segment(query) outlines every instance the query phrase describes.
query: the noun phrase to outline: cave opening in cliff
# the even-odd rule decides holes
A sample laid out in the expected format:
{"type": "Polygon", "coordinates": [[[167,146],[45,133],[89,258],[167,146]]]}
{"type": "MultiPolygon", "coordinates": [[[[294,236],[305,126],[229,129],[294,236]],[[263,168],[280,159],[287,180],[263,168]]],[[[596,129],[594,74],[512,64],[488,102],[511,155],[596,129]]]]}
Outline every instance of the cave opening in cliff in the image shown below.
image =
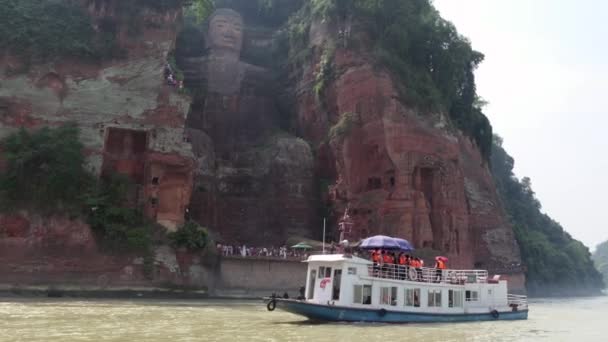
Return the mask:
{"type": "Polygon", "coordinates": [[[116,174],[127,176],[130,180],[139,185],[144,184],[145,155],[147,150],[148,132],[144,131],[111,127],[107,129],[103,157],[103,161],[102,176],[110,176],[116,174]]]}
{"type": "Polygon", "coordinates": [[[428,167],[421,167],[416,169],[413,175],[413,185],[414,189],[422,193],[425,203],[426,211],[432,234],[432,241],[423,241],[423,246],[428,247],[437,248],[441,247],[442,235],[442,225],[441,214],[438,209],[436,203],[437,200],[435,192],[438,174],[435,169],[428,167]]]}

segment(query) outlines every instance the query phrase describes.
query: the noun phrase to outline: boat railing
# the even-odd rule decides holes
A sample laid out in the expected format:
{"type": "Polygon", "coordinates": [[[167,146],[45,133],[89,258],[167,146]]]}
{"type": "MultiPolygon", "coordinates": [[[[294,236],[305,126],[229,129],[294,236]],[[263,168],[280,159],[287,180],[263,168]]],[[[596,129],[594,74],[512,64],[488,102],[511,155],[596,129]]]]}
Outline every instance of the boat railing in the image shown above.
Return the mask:
{"type": "Polygon", "coordinates": [[[523,295],[508,294],[507,298],[509,306],[514,309],[523,308],[527,308],[528,304],[527,296],[523,295]]]}
{"type": "Polygon", "coordinates": [[[432,268],[415,268],[410,266],[393,264],[374,264],[369,267],[369,276],[377,278],[397,280],[417,281],[431,283],[459,284],[472,283],[490,283],[493,281],[489,279],[487,270],[455,270],[449,269],[443,270],[432,268]]]}

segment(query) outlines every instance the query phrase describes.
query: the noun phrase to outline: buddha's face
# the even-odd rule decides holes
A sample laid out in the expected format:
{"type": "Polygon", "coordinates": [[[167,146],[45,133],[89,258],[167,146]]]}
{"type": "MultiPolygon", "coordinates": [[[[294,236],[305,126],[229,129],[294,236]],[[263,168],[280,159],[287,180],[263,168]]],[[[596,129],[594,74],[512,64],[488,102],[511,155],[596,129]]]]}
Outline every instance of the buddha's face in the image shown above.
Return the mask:
{"type": "Polygon", "coordinates": [[[241,16],[236,12],[229,10],[220,10],[213,15],[209,25],[209,41],[211,50],[221,50],[232,51],[236,53],[240,53],[243,39],[243,21],[241,16]]]}

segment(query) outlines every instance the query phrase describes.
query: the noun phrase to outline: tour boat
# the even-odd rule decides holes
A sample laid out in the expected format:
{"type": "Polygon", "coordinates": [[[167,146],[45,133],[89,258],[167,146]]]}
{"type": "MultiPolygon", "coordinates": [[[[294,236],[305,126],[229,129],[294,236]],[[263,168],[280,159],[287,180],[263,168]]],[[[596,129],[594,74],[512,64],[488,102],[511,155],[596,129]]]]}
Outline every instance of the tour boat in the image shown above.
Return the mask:
{"type": "Polygon", "coordinates": [[[401,323],[457,322],[475,321],[516,320],[527,319],[528,314],[527,296],[507,294],[507,281],[497,276],[489,278],[486,270],[438,270],[434,268],[414,268],[392,264],[374,265],[371,261],[355,256],[339,254],[331,255],[312,255],[306,260],[308,267],[305,291],[299,299],[289,299],[273,297],[266,298],[268,310],[273,311],[275,308],[303,316],[315,321],[401,323]]]}

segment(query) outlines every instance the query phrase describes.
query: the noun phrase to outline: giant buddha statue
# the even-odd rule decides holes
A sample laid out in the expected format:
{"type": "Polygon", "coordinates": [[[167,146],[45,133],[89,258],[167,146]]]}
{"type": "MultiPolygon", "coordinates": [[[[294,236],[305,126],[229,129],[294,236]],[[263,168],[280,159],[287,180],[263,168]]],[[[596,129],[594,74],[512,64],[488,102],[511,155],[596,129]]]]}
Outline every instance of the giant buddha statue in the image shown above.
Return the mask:
{"type": "Polygon", "coordinates": [[[231,9],[218,9],[209,17],[206,38],[205,55],[178,58],[179,67],[184,71],[186,85],[194,90],[195,97],[186,123],[188,136],[199,163],[190,212],[195,219],[219,234],[223,242],[257,244],[282,243],[290,236],[308,235],[314,215],[312,193],[312,154],[308,144],[281,130],[279,126],[273,71],[242,61],[241,54],[246,36],[246,29],[243,18],[239,13],[231,9]]]}

